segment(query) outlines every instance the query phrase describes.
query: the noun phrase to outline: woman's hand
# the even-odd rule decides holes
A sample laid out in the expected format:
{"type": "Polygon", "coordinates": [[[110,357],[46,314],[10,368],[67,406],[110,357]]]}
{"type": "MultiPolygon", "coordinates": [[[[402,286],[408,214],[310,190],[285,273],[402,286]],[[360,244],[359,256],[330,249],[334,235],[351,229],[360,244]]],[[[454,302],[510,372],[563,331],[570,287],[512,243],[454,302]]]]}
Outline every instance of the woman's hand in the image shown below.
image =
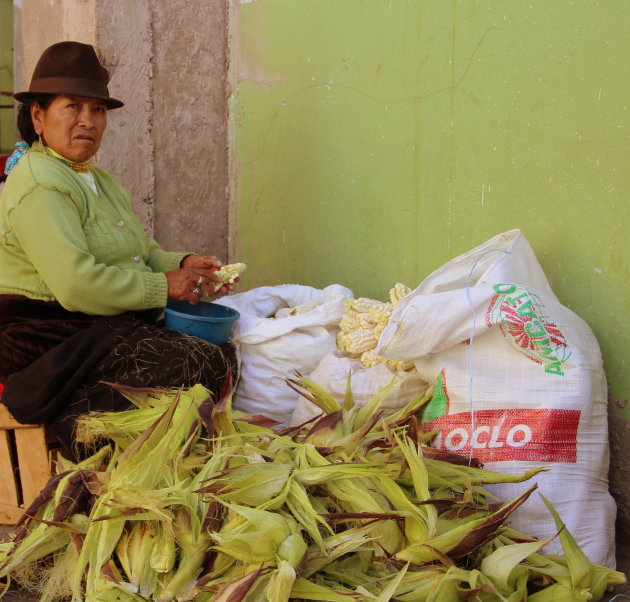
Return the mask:
{"type": "Polygon", "coordinates": [[[203,296],[203,276],[197,276],[192,270],[185,269],[173,270],[165,274],[168,287],[168,299],[177,299],[185,301],[193,305],[197,305],[203,296]]]}
{"type": "Polygon", "coordinates": [[[199,303],[205,293],[212,297],[219,294],[224,294],[234,289],[232,284],[223,285],[214,273],[224,264],[214,256],[198,255],[189,255],[182,260],[180,269],[166,272],[168,287],[168,295],[169,299],[185,300],[194,305],[199,303]],[[222,284],[216,291],[215,284],[222,284]]]}
{"type": "Polygon", "coordinates": [[[169,299],[185,300],[194,305],[198,304],[201,300],[205,290],[214,296],[214,282],[219,279],[210,272],[208,276],[199,275],[198,272],[188,268],[173,270],[165,273],[167,279],[169,299]]]}
{"type": "Polygon", "coordinates": [[[185,256],[180,265],[182,268],[199,269],[203,270],[208,269],[215,271],[224,265],[217,257],[204,255],[193,255],[185,256]]]}

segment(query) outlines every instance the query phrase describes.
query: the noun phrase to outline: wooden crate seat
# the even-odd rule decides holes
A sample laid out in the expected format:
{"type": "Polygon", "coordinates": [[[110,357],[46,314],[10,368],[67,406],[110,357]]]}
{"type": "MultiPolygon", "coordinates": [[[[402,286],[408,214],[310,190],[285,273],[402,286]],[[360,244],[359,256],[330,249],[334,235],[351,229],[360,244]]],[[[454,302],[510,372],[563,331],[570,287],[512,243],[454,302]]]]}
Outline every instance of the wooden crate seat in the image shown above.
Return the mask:
{"type": "Polygon", "coordinates": [[[15,524],[25,509],[39,493],[51,476],[51,458],[47,441],[46,430],[43,425],[23,425],[14,420],[5,406],[0,403],[0,524],[15,524]]]}

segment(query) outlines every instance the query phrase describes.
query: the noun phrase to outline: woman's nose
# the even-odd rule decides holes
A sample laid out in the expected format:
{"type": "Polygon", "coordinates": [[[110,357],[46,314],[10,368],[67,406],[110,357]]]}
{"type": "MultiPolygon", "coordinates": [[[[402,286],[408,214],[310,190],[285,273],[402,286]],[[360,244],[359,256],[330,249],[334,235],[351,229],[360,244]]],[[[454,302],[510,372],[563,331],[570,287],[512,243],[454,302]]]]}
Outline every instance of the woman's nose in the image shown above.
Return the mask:
{"type": "Polygon", "coordinates": [[[93,127],[94,123],[94,117],[92,111],[88,108],[83,108],[80,113],[79,118],[79,125],[88,128],[93,127]]]}

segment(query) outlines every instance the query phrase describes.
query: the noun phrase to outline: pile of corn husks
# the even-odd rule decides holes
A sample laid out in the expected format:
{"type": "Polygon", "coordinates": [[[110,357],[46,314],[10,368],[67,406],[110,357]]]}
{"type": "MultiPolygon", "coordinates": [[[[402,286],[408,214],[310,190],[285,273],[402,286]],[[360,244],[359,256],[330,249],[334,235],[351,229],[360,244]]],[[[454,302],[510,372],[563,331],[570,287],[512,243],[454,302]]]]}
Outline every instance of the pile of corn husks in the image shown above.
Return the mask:
{"type": "Polygon", "coordinates": [[[381,392],[365,407],[354,407],[349,391],[343,407],[314,383],[300,377],[289,382],[321,407],[325,416],[294,431],[274,432],[266,419],[231,412],[231,392],[225,391],[215,405],[201,385],[185,391],[122,390],[139,409],[115,414],[92,415],[82,423],[83,440],[105,436],[114,442],[78,465],[63,461],[59,471],[19,523],[14,542],[0,545],[0,578],[40,589],[41,600],[136,601],[270,601],[301,600],[402,602],[600,600],[609,585],[625,582],[621,573],[589,563],[549,504],[556,521],[565,556],[544,555],[545,541],[538,541],[509,529],[509,515],[533,493],[535,484],[506,505],[496,505],[482,487],[486,484],[530,479],[537,471],[518,477],[491,472],[468,464],[468,459],[430,448],[414,417],[429,397],[417,398],[394,414],[384,418],[377,408],[387,391],[381,392]]]}

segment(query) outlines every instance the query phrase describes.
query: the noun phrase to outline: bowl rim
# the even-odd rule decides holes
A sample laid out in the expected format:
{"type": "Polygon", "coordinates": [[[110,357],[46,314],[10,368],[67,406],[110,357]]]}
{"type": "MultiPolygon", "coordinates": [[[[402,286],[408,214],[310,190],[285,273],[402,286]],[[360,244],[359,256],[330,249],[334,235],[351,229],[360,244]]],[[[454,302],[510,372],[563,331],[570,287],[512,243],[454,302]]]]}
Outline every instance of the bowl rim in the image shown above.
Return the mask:
{"type": "MultiPolygon", "coordinates": [[[[224,308],[228,313],[229,315],[222,317],[214,317],[191,314],[182,312],[171,308],[167,306],[163,307],[163,312],[182,318],[210,322],[226,322],[231,320],[234,321],[240,318],[240,312],[233,308],[218,303],[201,301],[207,305],[212,305],[224,308]]],[[[168,300],[171,301],[175,301],[182,302],[186,300],[168,300]]]]}

